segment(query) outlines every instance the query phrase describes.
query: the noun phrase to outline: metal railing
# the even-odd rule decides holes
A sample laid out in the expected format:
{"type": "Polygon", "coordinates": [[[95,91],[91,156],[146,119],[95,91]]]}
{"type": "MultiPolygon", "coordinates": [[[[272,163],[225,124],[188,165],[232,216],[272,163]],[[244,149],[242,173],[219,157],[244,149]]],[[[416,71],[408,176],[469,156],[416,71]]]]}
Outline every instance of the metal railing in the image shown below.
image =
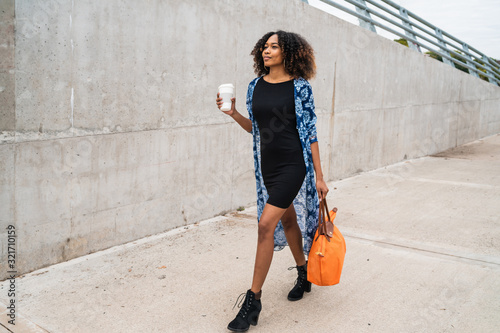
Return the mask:
{"type": "MultiPolygon", "coordinates": [[[[422,48],[440,56],[443,62],[453,67],[459,67],[467,70],[469,74],[488,81],[498,86],[500,85],[500,66],[497,62],[466,43],[451,35],[397,4],[389,0],[344,0],[344,2],[354,5],[354,11],[338,3],[341,1],[321,0],[320,1],[358,18],[361,26],[376,33],[376,26],[404,39],[408,42],[408,47],[418,52],[422,52],[422,48]],[[372,19],[372,15],[381,19],[384,23],[372,19]],[[373,6],[368,7],[367,3],[373,6]],[[393,11],[395,8],[398,12],[393,11]]],[[[302,0],[307,3],[307,0],[302,0]]]]}

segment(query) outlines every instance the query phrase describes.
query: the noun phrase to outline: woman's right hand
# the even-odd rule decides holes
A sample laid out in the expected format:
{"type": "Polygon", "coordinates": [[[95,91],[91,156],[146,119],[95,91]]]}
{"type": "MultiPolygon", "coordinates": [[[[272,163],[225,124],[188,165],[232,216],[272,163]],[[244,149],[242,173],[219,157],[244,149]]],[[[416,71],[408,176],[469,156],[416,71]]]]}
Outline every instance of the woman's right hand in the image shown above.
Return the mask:
{"type": "MultiPolygon", "coordinates": [[[[231,116],[236,112],[235,105],[235,99],[234,97],[230,99],[232,103],[231,105],[231,109],[228,111],[224,111],[220,110],[224,113],[230,116],[231,116]]],[[[222,107],[223,102],[221,97],[219,97],[219,93],[217,93],[216,103],[219,109],[222,107]]]]}

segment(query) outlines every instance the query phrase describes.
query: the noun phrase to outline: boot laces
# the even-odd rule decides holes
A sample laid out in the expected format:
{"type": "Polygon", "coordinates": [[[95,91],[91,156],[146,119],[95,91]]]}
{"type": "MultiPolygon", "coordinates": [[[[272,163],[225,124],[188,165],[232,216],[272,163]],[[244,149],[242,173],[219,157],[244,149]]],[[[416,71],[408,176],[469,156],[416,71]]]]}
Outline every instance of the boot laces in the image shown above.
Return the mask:
{"type": "Polygon", "coordinates": [[[252,294],[251,296],[250,294],[248,298],[245,297],[247,293],[243,293],[238,296],[238,297],[233,307],[233,310],[237,305],[240,310],[237,316],[242,316],[240,317],[245,318],[250,308],[250,305],[252,301],[252,294]]]}
{"type": "Polygon", "coordinates": [[[246,293],[243,293],[239,295],[232,309],[234,310],[234,309],[237,305],[240,309],[244,300],[244,295],[245,297],[246,293]],[[243,295],[243,299],[242,297],[243,295]]]}
{"type": "Polygon", "coordinates": [[[298,276],[294,283],[294,286],[298,284],[300,288],[302,285],[302,281],[303,283],[306,279],[307,281],[307,276],[305,275],[305,271],[299,269],[299,266],[293,266],[288,268],[288,270],[290,270],[297,269],[298,273],[298,276]]]}

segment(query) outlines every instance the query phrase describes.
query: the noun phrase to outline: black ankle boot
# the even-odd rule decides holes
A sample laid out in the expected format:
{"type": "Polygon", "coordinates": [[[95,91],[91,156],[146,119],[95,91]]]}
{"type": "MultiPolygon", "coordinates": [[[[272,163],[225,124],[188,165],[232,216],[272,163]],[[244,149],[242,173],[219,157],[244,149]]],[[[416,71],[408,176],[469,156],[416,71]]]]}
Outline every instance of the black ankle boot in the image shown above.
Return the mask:
{"type": "Polygon", "coordinates": [[[288,295],[288,300],[292,301],[296,301],[302,299],[303,297],[304,292],[310,292],[311,290],[311,282],[307,281],[307,261],[306,264],[302,266],[291,267],[293,268],[297,268],[298,273],[298,277],[296,281],[295,285],[288,295]]]}
{"type": "Polygon", "coordinates": [[[245,295],[244,301],[239,312],[234,320],[230,322],[227,328],[232,331],[239,332],[244,332],[248,330],[250,325],[257,325],[260,312],[262,308],[260,298],[261,290],[257,295],[250,290],[249,290],[244,294],[239,295],[241,296],[245,295]],[[256,295],[260,299],[256,299],[256,295]]]}

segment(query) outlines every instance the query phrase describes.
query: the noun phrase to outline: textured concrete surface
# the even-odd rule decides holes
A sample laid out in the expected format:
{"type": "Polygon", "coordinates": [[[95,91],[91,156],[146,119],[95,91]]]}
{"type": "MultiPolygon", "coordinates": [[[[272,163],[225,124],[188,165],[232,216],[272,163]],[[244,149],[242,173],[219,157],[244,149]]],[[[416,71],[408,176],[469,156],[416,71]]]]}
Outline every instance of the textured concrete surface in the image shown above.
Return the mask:
{"type": "Polygon", "coordinates": [[[14,131],[15,129],[15,82],[15,67],[14,63],[15,43],[15,19],[14,0],[4,0],[0,2],[0,133],[4,131],[14,131]]]}
{"type": "MultiPolygon", "coordinates": [[[[496,135],[431,157],[419,158],[330,183],[329,206],[338,206],[337,225],[344,235],[347,243],[347,254],[340,284],[329,287],[313,286],[312,292],[297,302],[288,302],[286,296],[296,277],[296,271],[286,269],[294,264],[288,248],[276,253],[263,292],[263,310],[257,326],[249,332],[322,332],[333,325],[337,332],[497,332],[500,324],[500,205],[500,136],[496,135]]],[[[250,207],[241,212],[235,212],[55,265],[24,275],[16,280],[19,325],[26,327],[18,330],[7,324],[4,315],[0,315],[0,324],[16,333],[41,332],[59,333],[72,332],[225,332],[227,324],[239,310],[232,308],[239,294],[250,287],[256,244],[256,207],[250,207]]],[[[6,290],[10,284],[5,282],[0,285],[0,302],[7,305],[6,290]]]]}
{"type": "MultiPolygon", "coordinates": [[[[145,5],[134,0],[116,1],[1,1],[0,43],[0,238],[5,239],[5,227],[13,223],[19,231],[18,270],[23,273],[176,227],[210,218],[255,202],[251,137],[215,107],[214,98],[219,83],[233,82],[236,87],[237,107],[244,115],[247,83],[254,77],[250,52],[258,38],[270,30],[282,29],[298,32],[308,39],[316,52],[317,77],[311,81],[315,95],[321,156],[326,180],[336,180],[405,160],[437,153],[452,147],[500,132],[500,88],[454,69],[312,7],[299,0],[253,1],[151,0],[145,5]]],[[[6,250],[2,246],[0,262],[4,264],[6,250]]],[[[6,271],[0,268],[0,281],[6,277],[6,271]]]]}

